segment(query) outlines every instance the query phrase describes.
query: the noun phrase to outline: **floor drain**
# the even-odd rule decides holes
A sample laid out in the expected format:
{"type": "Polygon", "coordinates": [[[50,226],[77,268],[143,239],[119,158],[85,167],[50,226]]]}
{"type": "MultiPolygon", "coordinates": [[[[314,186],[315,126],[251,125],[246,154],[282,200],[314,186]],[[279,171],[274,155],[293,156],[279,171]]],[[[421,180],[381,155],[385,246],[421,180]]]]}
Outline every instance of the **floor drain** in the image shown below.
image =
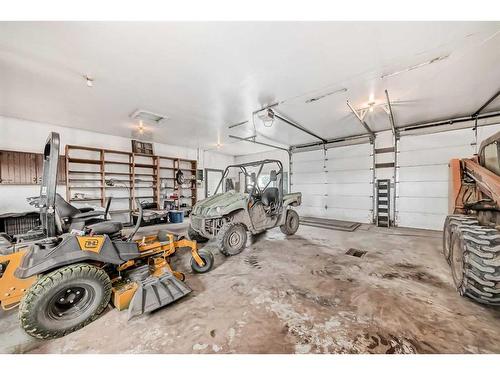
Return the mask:
{"type": "Polygon", "coordinates": [[[256,256],[252,255],[253,256],[249,256],[243,261],[246,263],[255,268],[260,269],[261,269],[261,265],[259,264],[258,259],[256,256]]]}
{"type": "Polygon", "coordinates": [[[351,248],[345,253],[348,255],[354,256],[357,257],[362,257],[368,252],[366,251],[353,248],[351,248]]]}

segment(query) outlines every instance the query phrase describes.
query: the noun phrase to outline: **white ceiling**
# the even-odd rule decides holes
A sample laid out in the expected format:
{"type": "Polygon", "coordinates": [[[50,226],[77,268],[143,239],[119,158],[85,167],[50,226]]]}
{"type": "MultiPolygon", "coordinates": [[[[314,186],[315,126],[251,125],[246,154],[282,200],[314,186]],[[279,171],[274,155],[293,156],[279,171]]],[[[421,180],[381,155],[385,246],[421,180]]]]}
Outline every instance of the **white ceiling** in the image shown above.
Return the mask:
{"type": "MultiPolygon", "coordinates": [[[[261,151],[269,148],[231,140],[227,135],[249,136],[258,131],[257,141],[290,145],[316,140],[278,121],[266,129],[255,116],[255,130],[251,120],[253,111],[276,102],[278,111],[326,138],[334,138],[364,133],[364,129],[345,105],[348,98],[356,108],[365,106],[371,94],[377,102],[385,101],[384,90],[388,89],[394,105],[395,118],[398,126],[472,113],[500,88],[500,22],[155,22],[0,22],[0,114],[15,117],[129,137],[138,126],[128,115],[140,108],[171,117],[162,127],[145,133],[158,142],[213,149],[219,140],[223,145],[219,151],[236,155],[261,151]],[[441,61],[385,78],[380,76],[407,69],[440,56],[450,56],[441,61]],[[347,90],[307,104],[305,100],[342,88],[347,90]],[[83,74],[90,74],[95,80],[92,89],[86,86],[83,74]],[[248,124],[229,130],[228,125],[250,119],[248,124]]],[[[390,128],[387,116],[380,107],[367,115],[366,121],[374,131],[390,128]]],[[[496,101],[490,109],[498,108],[500,101],[496,101]]]]}

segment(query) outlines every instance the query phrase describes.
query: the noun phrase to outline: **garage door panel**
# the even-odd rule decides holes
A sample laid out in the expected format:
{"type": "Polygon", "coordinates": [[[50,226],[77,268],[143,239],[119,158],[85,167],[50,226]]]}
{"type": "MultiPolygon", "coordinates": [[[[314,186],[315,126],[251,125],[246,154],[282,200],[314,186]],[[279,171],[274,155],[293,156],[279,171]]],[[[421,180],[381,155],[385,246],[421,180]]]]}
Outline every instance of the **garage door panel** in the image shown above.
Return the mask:
{"type": "Polygon", "coordinates": [[[306,216],[315,217],[328,218],[328,214],[327,210],[323,207],[314,207],[304,206],[300,206],[296,208],[296,209],[300,217],[301,216],[306,216]]]}
{"type": "Polygon", "coordinates": [[[370,183],[372,178],[372,173],[370,170],[366,170],[352,171],[347,170],[345,171],[341,171],[329,172],[325,174],[327,184],[328,183],[356,183],[360,182],[363,183],[370,183]]]}
{"type": "Polygon", "coordinates": [[[371,170],[373,166],[371,154],[373,147],[369,144],[362,144],[328,149],[326,153],[322,150],[293,154],[292,175],[293,190],[303,192],[303,203],[299,213],[304,216],[314,216],[334,219],[366,222],[371,219],[372,199],[372,183],[373,174],[371,170]]]}
{"type": "Polygon", "coordinates": [[[443,164],[441,165],[423,166],[403,167],[399,168],[399,181],[403,182],[414,181],[448,181],[448,164],[443,164]]]}
{"type": "Polygon", "coordinates": [[[293,162],[314,161],[321,161],[321,163],[324,159],[324,151],[322,150],[315,150],[317,151],[312,151],[296,153],[293,154],[292,157],[293,162]]]}
{"type": "Polygon", "coordinates": [[[398,210],[400,214],[403,213],[416,214],[423,213],[446,214],[448,209],[448,199],[446,198],[429,197],[425,198],[403,197],[404,198],[399,198],[397,202],[398,206],[398,210]]]}
{"type": "Polygon", "coordinates": [[[342,196],[330,196],[326,197],[326,204],[328,207],[328,209],[333,208],[340,208],[350,210],[348,209],[371,210],[372,202],[371,197],[364,197],[342,196]]]}
{"type": "Polygon", "coordinates": [[[398,219],[399,226],[402,227],[416,228],[436,230],[442,230],[446,216],[442,214],[421,214],[417,216],[415,215],[401,215],[398,219]]]}
{"type": "Polygon", "coordinates": [[[372,193],[372,189],[371,184],[361,183],[349,183],[347,184],[330,184],[326,185],[326,192],[329,196],[340,195],[347,196],[366,197],[370,197],[372,193]]]}
{"type": "Polygon", "coordinates": [[[469,146],[456,146],[454,147],[438,148],[431,150],[417,150],[405,152],[400,152],[398,156],[399,166],[402,167],[407,166],[424,165],[447,164],[452,158],[461,158],[470,157],[472,148],[469,146]]]}
{"type": "Polygon", "coordinates": [[[447,198],[448,194],[448,183],[439,181],[440,182],[400,182],[399,187],[398,195],[400,198],[407,197],[438,197],[447,198]]]}
{"type": "Polygon", "coordinates": [[[451,131],[421,135],[411,135],[400,138],[399,145],[401,151],[426,150],[433,150],[444,147],[469,146],[474,142],[474,132],[470,129],[462,129],[451,131]]]}
{"type": "Polygon", "coordinates": [[[331,171],[356,170],[368,170],[373,167],[371,158],[365,156],[363,157],[347,158],[328,160],[325,162],[326,170],[331,171]]]}
{"type": "Polygon", "coordinates": [[[330,148],[327,151],[328,159],[339,158],[348,158],[360,156],[365,157],[370,156],[372,149],[370,144],[366,143],[365,144],[353,145],[344,147],[330,148]]]}
{"type": "Polygon", "coordinates": [[[326,196],[322,195],[318,195],[306,194],[307,195],[303,195],[302,204],[303,206],[316,207],[322,207],[324,208],[326,204],[326,196]]]}
{"type": "Polygon", "coordinates": [[[295,183],[291,186],[293,186],[292,190],[295,192],[301,192],[303,196],[304,195],[310,194],[317,195],[325,195],[326,193],[325,184],[295,184],[295,183]]]}
{"type": "Polygon", "coordinates": [[[301,182],[309,184],[316,184],[320,183],[324,184],[326,181],[326,173],[324,172],[313,172],[309,173],[299,172],[293,174],[293,181],[301,182]]]}
{"type": "Polygon", "coordinates": [[[351,221],[355,222],[366,223],[371,223],[371,212],[364,209],[361,210],[353,209],[348,210],[344,209],[330,208],[326,211],[327,217],[332,218],[339,220],[351,221]]]}
{"type": "Polygon", "coordinates": [[[306,172],[310,173],[315,172],[324,172],[324,170],[323,161],[304,161],[302,162],[294,162],[293,165],[293,172],[296,173],[306,172]]]}

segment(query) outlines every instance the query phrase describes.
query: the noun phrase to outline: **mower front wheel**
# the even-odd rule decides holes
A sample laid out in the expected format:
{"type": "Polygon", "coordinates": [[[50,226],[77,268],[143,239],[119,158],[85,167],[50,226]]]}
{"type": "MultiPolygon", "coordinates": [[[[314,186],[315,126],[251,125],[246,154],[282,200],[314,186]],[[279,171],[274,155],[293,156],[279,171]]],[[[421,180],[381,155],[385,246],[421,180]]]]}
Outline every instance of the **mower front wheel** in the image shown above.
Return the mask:
{"type": "Polygon", "coordinates": [[[205,265],[200,266],[193,257],[191,260],[191,266],[192,270],[196,273],[204,273],[209,272],[212,268],[214,264],[214,256],[211,251],[204,249],[198,250],[198,254],[203,261],[205,265]]]}
{"type": "Polygon", "coordinates": [[[61,337],[80,329],[97,318],[109,303],[112,285],[108,274],[100,268],[86,264],[76,264],[66,266],[43,276],[34,284],[29,289],[21,301],[19,309],[19,316],[21,327],[31,336],[42,339],[51,339],[61,337]]]}

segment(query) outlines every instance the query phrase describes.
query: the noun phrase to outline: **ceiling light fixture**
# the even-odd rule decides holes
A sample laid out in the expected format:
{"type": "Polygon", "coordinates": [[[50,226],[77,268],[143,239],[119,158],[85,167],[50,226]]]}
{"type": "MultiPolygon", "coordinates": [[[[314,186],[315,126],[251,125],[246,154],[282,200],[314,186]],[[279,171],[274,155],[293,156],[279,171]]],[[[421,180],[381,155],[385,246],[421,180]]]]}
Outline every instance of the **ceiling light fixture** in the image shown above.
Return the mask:
{"type": "Polygon", "coordinates": [[[257,114],[259,118],[263,123],[264,126],[266,127],[270,127],[273,125],[274,121],[274,112],[270,109],[268,108],[264,110],[257,113],[257,114]]]}
{"type": "Polygon", "coordinates": [[[155,113],[141,109],[138,109],[130,115],[130,118],[144,122],[144,123],[158,126],[163,125],[164,122],[169,119],[168,116],[155,113]]]}
{"type": "Polygon", "coordinates": [[[394,76],[402,73],[411,71],[422,67],[428,65],[447,59],[450,55],[441,55],[443,56],[439,56],[432,59],[419,64],[413,65],[405,69],[390,73],[381,75],[381,79],[382,79],[394,76]]]}
{"type": "Polygon", "coordinates": [[[341,88],[318,96],[316,97],[311,98],[305,101],[305,103],[309,104],[310,103],[315,102],[324,98],[328,96],[333,95],[339,93],[347,92],[349,90],[346,88],[341,88]]]}
{"type": "Polygon", "coordinates": [[[139,122],[139,134],[141,134],[141,136],[144,132],[144,127],[143,122],[141,119],[139,122]]]}
{"type": "Polygon", "coordinates": [[[92,86],[93,88],[93,84],[94,80],[91,76],[87,75],[83,75],[83,77],[86,81],[86,85],[91,88],[92,86]]]}

